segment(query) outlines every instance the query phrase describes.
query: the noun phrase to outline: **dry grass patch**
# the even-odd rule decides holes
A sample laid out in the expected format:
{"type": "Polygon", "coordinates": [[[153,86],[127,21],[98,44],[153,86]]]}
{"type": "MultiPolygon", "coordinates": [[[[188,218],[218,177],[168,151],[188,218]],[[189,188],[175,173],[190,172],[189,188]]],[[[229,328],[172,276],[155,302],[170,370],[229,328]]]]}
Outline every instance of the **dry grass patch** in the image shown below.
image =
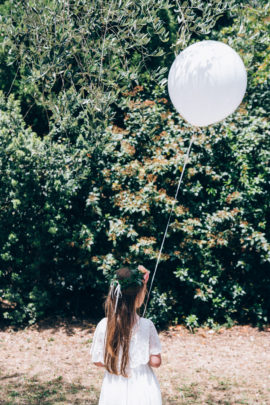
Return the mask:
{"type": "MultiPolygon", "coordinates": [[[[162,367],[154,370],[160,383],[164,405],[186,405],[190,404],[227,405],[253,404],[270,405],[270,328],[263,331],[247,326],[236,326],[232,328],[215,331],[201,328],[193,334],[181,325],[159,333],[162,345],[162,367]]],[[[92,322],[57,319],[44,321],[25,329],[17,330],[10,328],[0,330],[0,405],[18,404],[23,405],[54,404],[80,404],[97,405],[104,371],[91,364],[89,351],[95,326],[92,322]]]]}

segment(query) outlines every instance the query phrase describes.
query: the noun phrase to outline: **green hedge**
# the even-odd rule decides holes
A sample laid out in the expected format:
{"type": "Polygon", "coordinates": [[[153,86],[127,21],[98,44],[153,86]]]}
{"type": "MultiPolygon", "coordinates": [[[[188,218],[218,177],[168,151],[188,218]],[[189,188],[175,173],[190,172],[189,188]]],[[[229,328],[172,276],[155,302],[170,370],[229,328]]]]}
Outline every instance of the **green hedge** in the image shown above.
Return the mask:
{"type": "MultiPolygon", "coordinates": [[[[153,9],[165,26],[159,34],[148,31],[148,56],[157,40],[160,48],[168,46],[171,60],[176,36],[180,33],[188,43],[207,38],[225,41],[240,53],[248,69],[248,89],[240,109],[223,122],[196,132],[180,118],[169,101],[166,86],[169,64],[164,55],[158,57],[163,70],[157,69],[154,57],[147,56],[144,67],[140,66],[135,81],[124,79],[123,88],[114,91],[103,84],[106,98],[111,91],[112,97],[108,102],[108,110],[93,112],[98,104],[87,107],[87,96],[80,90],[84,85],[71,67],[76,85],[71,87],[66,80],[63,87],[43,88],[41,78],[34,78],[38,60],[31,66],[21,60],[19,78],[15,78],[10,97],[6,96],[10,87],[1,78],[0,109],[0,248],[0,315],[4,321],[16,324],[33,321],[52,313],[70,313],[95,317],[101,316],[103,296],[107,291],[106,277],[122,263],[142,263],[153,271],[191,135],[195,138],[157,273],[146,314],[160,327],[183,321],[190,327],[205,323],[211,326],[217,323],[250,322],[261,325],[270,321],[270,306],[268,297],[270,292],[269,197],[269,78],[269,7],[243,7],[233,14],[225,13],[214,30],[215,18],[200,33],[190,30],[196,18],[186,10],[190,31],[178,30],[173,10],[164,3],[163,11],[153,9]],[[26,114],[33,100],[38,119],[26,114]]],[[[5,37],[0,58],[2,70],[15,69],[21,42],[26,53],[29,46],[22,37],[15,40],[15,25],[5,37]],[[13,44],[9,54],[8,45],[13,44]]],[[[73,35],[69,37],[59,52],[70,48],[73,35]]],[[[45,68],[46,55],[40,55],[40,70],[45,68]]],[[[137,61],[136,57],[128,68],[134,71],[137,61]]],[[[70,51],[66,60],[61,59],[64,67],[72,55],[70,51]]],[[[204,13],[212,13],[208,8],[201,3],[204,13]]],[[[71,33],[74,22],[66,20],[71,33]]],[[[235,2],[222,2],[225,8],[235,2]]],[[[21,22],[22,26],[29,16],[25,15],[21,22]]]]}

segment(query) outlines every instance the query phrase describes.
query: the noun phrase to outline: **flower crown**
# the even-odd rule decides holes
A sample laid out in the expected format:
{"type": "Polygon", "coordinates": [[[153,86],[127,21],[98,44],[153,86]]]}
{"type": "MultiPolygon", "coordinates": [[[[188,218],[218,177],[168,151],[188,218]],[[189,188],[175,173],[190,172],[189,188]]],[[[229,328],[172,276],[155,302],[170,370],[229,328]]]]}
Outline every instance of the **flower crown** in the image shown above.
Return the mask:
{"type": "Polygon", "coordinates": [[[110,278],[110,287],[117,286],[119,283],[121,287],[123,290],[131,285],[137,284],[137,285],[141,286],[147,282],[149,277],[149,270],[145,269],[144,266],[140,265],[136,268],[132,268],[130,269],[131,273],[131,275],[128,279],[126,278],[120,279],[116,273],[110,278]]]}
{"type": "Polygon", "coordinates": [[[110,282],[110,291],[111,297],[116,296],[116,301],[114,309],[115,314],[116,312],[119,296],[122,295],[121,289],[123,288],[124,289],[133,284],[136,284],[142,286],[142,285],[147,283],[149,276],[150,272],[141,265],[140,265],[136,268],[129,269],[131,270],[131,275],[128,279],[124,279],[118,278],[117,274],[116,273],[111,277],[110,282]]]}

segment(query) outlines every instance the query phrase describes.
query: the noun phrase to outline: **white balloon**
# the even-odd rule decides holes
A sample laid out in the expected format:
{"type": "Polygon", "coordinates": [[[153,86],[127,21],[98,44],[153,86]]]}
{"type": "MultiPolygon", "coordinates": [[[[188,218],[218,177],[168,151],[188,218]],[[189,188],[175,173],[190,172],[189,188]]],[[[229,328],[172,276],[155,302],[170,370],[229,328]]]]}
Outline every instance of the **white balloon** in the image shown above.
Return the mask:
{"type": "Polygon", "coordinates": [[[241,102],[245,94],[247,83],[247,73],[243,62],[239,55],[228,45],[218,41],[206,40],[191,45],[179,54],[174,61],[170,69],[168,79],[168,89],[171,100],[177,110],[184,119],[194,126],[206,126],[218,122],[222,120],[234,112],[241,102]]]}

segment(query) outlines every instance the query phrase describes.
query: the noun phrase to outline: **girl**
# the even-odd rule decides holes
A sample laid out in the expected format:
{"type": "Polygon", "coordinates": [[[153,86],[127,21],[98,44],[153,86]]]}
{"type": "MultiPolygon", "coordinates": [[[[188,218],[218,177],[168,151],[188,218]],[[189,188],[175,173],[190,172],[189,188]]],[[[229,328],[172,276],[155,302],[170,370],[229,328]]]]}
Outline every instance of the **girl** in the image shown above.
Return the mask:
{"type": "Polygon", "coordinates": [[[110,284],[110,290],[105,302],[105,317],[98,323],[94,333],[92,344],[90,351],[93,363],[98,366],[105,367],[105,371],[98,405],[163,405],[159,383],[152,367],[159,367],[161,363],[161,354],[162,348],[157,331],[152,321],[137,314],[137,310],[143,303],[147,290],[147,283],[150,273],[142,265],[134,269],[126,267],[121,268],[115,272],[110,284]]]}

